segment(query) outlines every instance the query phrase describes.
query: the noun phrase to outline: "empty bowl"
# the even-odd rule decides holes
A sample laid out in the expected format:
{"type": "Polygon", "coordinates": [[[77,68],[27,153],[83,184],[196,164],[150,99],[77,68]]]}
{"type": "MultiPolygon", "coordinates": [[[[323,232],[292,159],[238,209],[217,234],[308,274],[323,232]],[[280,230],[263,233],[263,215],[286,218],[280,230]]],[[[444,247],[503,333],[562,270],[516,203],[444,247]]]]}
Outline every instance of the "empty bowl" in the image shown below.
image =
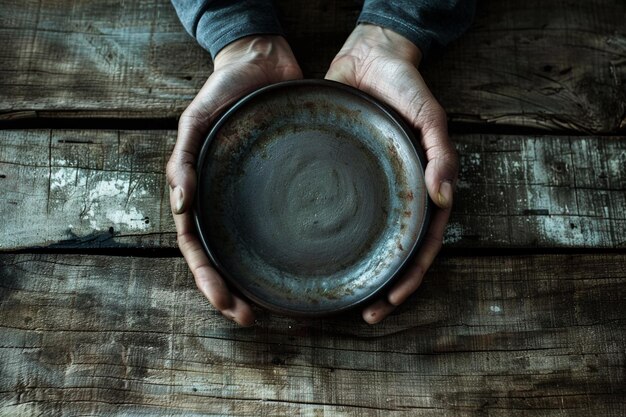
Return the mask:
{"type": "Polygon", "coordinates": [[[320,316],[341,312],[372,299],[399,275],[418,247],[428,225],[430,205],[424,179],[425,159],[411,131],[396,113],[361,91],[339,83],[322,80],[301,80],[281,83],[262,88],[241,99],[215,122],[202,148],[197,167],[198,181],[194,215],[200,238],[211,260],[226,280],[252,301],[275,312],[299,316],[320,316]]]}

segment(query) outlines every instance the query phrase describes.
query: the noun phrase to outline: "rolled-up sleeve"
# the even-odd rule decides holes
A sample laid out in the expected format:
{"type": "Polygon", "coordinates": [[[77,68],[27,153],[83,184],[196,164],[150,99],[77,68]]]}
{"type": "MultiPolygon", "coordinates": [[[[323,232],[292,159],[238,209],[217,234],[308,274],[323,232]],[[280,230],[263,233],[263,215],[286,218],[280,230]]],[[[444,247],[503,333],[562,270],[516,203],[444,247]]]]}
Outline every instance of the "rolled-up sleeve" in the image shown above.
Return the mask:
{"type": "Polygon", "coordinates": [[[180,19],[187,32],[193,36],[203,48],[210,52],[213,59],[223,47],[236,40],[246,36],[262,34],[271,34],[282,35],[283,31],[281,27],[271,1],[267,0],[171,0],[180,19]]]}
{"type": "Polygon", "coordinates": [[[427,55],[432,49],[446,45],[460,36],[469,26],[474,16],[475,0],[365,0],[363,8],[357,23],[370,23],[390,29],[412,41],[421,51],[423,55],[427,55]]]}

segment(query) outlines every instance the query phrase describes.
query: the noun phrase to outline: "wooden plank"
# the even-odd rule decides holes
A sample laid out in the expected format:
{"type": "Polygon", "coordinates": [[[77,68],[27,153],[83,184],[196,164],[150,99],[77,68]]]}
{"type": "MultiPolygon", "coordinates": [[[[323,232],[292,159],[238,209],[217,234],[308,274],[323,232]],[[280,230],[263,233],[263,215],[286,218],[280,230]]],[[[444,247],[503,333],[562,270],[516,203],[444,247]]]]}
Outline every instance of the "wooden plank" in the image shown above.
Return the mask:
{"type": "Polygon", "coordinates": [[[424,67],[425,76],[435,94],[448,112],[451,120],[460,122],[500,124],[579,131],[610,132],[626,128],[626,37],[623,21],[626,14],[626,3],[622,0],[598,0],[583,2],[575,0],[534,0],[521,2],[513,0],[501,1],[478,1],[477,15],[471,30],[459,41],[446,51],[444,56],[424,67]]]}
{"type": "Polygon", "coordinates": [[[32,0],[9,0],[3,4],[3,14],[0,26],[0,40],[5,47],[0,50],[0,112],[7,112],[4,118],[65,115],[69,116],[144,117],[176,117],[195,95],[212,70],[209,56],[185,32],[168,0],[146,0],[127,2],[116,0],[94,2],[75,0],[46,1],[32,0]]]}
{"type": "Polygon", "coordinates": [[[467,247],[607,247],[622,248],[626,246],[626,139],[617,137],[608,138],[545,136],[455,135],[453,139],[460,154],[461,170],[456,203],[445,241],[452,246],[467,247]]]}
{"type": "MultiPolygon", "coordinates": [[[[184,31],[168,0],[141,0],[130,2],[107,0],[95,2],[79,0],[10,0],[5,2],[0,20],[0,43],[11,46],[0,50],[0,120],[34,117],[111,117],[160,118],[177,117],[199,89],[211,70],[209,58],[184,31]]],[[[478,2],[477,18],[469,32],[444,53],[424,65],[425,77],[448,112],[452,121],[512,125],[594,132],[612,132],[626,128],[626,33],[622,30],[626,4],[621,0],[598,0],[582,3],[576,0],[559,0],[519,2],[514,0],[489,0],[478,2]]],[[[355,23],[361,5],[353,0],[295,2],[283,0],[277,2],[287,32],[306,74],[311,77],[323,76],[332,58],[355,23]]]]}
{"type": "Polygon", "coordinates": [[[55,246],[76,248],[89,247],[175,247],[175,229],[168,203],[168,191],[164,173],[164,169],[175,140],[175,132],[33,130],[29,131],[2,131],[0,145],[1,216],[3,220],[0,230],[3,237],[0,246],[2,250],[40,246],[55,246]]]}
{"type": "Polygon", "coordinates": [[[183,413],[191,415],[274,416],[414,416],[523,416],[533,412],[546,416],[623,416],[626,411],[626,310],[622,309],[626,290],[626,254],[439,258],[415,297],[379,326],[367,326],[355,312],[335,319],[299,321],[260,313],[260,323],[249,329],[239,328],[216,314],[197,290],[181,257],[156,259],[75,255],[23,254],[0,256],[0,415],[169,415],[183,413]]]}
{"type": "MultiPolygon", "coordinates": [[[[168,191],[163,172],[175,139],[174,131],[149,131],[4,130],[0,134],[0,251],[42,246],[72,248],[97,247],[175,247],[175,230],[169,208],[168,191]]],[[[478,135],[455,135],[453,139],[459,149],[462,168],[454,212],[446,237],[449,247],[510,247],[623,248],[626,243],[626,140],[620,138],[478,135]]]]}

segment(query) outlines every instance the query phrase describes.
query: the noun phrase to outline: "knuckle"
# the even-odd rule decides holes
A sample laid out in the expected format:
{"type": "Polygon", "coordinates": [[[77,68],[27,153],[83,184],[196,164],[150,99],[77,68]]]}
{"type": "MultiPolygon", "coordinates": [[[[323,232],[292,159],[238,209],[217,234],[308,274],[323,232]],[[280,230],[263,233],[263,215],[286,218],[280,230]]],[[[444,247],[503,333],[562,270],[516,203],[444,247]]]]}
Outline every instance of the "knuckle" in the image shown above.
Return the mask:
{"type": "Polygon", "coordinates": [[[166,174],[170,182],[174,179],[181,174],[181,171],[195,171],[196,158],[195,154],[188,150],[182,149],[174,149],[171,156],[167,163],[166,168],[166,174]]]}
{"type": "Polygon", "coordinates": [[[178,128],[183,129],[188,128],[199,121],[199,118],[196,111],[190,107],[187,107],[182,113],[178,121],[178,128]]]}
{"type": "Polygon", "coordinates": [[[409,103],[410,108],[414,109],[414,115],[411,121],[413,125],[420,126],[425,130],[436,129],[440,129],[447,126],[447,117],[444,109],[434,97],[425,97],[418,93],[414,93],[409,103]]]}
{"type": "Polygon", "coordinates": [[[195,236],[190,232],[179,232],[177,235],[177,243],[182,253],[190,252],[193,248],[195,240],[195,236]]]}
{"type": "Polygon", "coordinates": [[[447,127],[447,117],[445,111],[437,101],[433,99],[424,109],[425,117],[425,127],[428,129],[438,129],[443,127],[447,127]]]}
{"type": "Polygon", "coordinates": [[[175,178],[175,174],[177,170],[177,163],[174,159],[172,154],[166,166],[166,177],[170,185],[172,184],[175,178]]]}
{"type": "Polygon", "coordinates": [[[439,102],[435,99],[433,99],[431,105],[431,111],[433,112],[433,116],[438,118],[441,120],[445,120],[446,118],[446,113],[444,109],[439,102]]]}
{"type": "Polygon", "coordinates": [[[459,154],[454,145],[451,144],[443,149],[440,157],[447,165],[455,171],[458,171],[459,167],[459,154]]]}

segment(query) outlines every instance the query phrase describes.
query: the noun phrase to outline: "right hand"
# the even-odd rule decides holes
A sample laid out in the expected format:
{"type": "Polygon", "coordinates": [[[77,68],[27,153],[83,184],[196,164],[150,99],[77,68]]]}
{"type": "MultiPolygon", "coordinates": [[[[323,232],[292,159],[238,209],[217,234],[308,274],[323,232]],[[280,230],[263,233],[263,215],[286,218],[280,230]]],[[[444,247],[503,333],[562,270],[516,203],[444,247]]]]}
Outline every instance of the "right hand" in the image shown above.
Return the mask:
{"type": "Polygon", "coordinates": [[[214,71],[191,103],[182,114],[179,121],[177,141],[167,165],[167,178],[170,188],[170,202],[176,226],[178,245],[194,277],[197,286],[211,304],[225,316],[243,326],[253,325],[254,315],[248,303],[241,298],[231,293],[223,279],[211,264],[198,238],[191,213],[196,187],[196,161],[201,147],[215,118],[235,101],[244,95],[263,86],[283,81],[302,78],[302,73],[290,48],[285,39],[280,36],[250,36],[238,40],[228,45],[217,54],[214,61],[214,71]]]}
{"type": "Polygon", "coordinates": [[[418,252],[407,270],[382,298],[363,310],[363,319],[370,324],[378,323],[386,317],[418,288],[426,272],[433,262],[442,245],[444,233],[451,211],[454,184],[457,178],[459,166],[458,157],[453,145],[448,136],[446,114],[428,88],[417,69],[422,55],[418,47],[402,36],[386,28],[368,24],[358,24],[330,66],[326,78],[345,83],[368,93],[391,106],[420,134],[421,143],[428,161],[425,173],[425,180],[429,195],[436,206],[432,216],[429,228],[418,252]]]}

